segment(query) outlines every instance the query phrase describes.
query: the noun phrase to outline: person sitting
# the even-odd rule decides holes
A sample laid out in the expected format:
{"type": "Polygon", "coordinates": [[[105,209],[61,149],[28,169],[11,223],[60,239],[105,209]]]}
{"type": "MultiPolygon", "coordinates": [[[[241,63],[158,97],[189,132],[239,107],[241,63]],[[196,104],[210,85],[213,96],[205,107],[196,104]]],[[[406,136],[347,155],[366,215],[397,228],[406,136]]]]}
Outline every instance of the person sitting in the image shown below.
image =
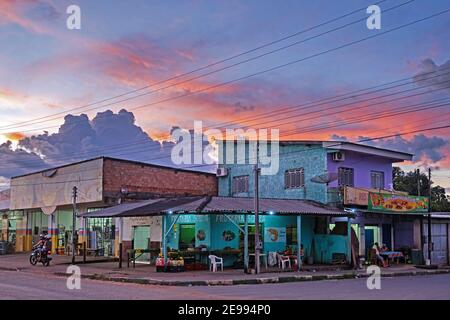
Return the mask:
{"type": "Polygon", "coordinates": [[[376,259],[381,262],[383,267],[387,267],[387,263],[383,257],[379,254],[382,252],[380,247],[378,243],[379,242],[375,242],[373,248],[375,251],[376,259]]]}
{"type": "Polygon", "coordinates": [[[387,248],[386,244],[383,244],[380,250],[380,252],[384,252],[389,251],[388,246],[387,248]]]}

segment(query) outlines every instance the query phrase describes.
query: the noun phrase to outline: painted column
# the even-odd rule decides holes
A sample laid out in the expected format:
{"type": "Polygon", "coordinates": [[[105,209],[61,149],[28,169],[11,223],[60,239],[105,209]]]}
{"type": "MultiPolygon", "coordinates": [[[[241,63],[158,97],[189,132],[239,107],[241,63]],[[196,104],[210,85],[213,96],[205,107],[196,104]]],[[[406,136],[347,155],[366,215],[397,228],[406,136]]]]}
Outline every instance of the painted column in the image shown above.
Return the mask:
{"type": "Polygon", "coordinates": [[[247,273],[248,271],[249,256],[248,253],[248,214],[245,214],[244,217],[244,273],[247,273]]]}
{"type": "Polygon", "coordinates": [[[166,232],[167,227],[166,216],[162,216],[162,223],[163,227],[162,238],[163,251],[164,267],[164,271],[166,270],[167,262],[167,255],[166,232]]]}
{"type": "Polygon", "coordinates": [[[352,251],[351,240],[351,219],[349,216],[347,224],[347,238],[348,242],[347,255],[347,261],[350,265],[351,263],[351,255],[352,251]]]}
{"type": "Polygon", "coordinates": [[[51,237],[52,245],[52,254],[55,254],[57,245],[58,237],[56,225],[56,211],[52,214],[48,215],[48,233],[51,237]]]}
{"type": "Polygon", "coordinates": [[[360,229],[360,233],[359,250],[359,255],[365,257],[366,248],[365,247],[365,226],[362,222],[359,227],[360,229]]]}
{"type": "Polygon", "coordinates": [[[297,271],[301,271],[302,264],[301,255],[301,215],[298,215],[297,218],[297,271]]]}

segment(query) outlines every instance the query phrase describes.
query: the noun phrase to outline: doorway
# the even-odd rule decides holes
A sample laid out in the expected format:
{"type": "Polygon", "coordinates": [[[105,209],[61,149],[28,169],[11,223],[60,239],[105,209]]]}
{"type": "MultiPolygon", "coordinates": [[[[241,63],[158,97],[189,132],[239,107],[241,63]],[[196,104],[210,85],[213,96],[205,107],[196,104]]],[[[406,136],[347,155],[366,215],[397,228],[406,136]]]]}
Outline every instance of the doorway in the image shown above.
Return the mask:
{"type": "MultiPolygon", "coordinates": [[[[146,225],[144,226],[134,226],[133,229],[133,249],[149,250],[150,240],[150,226],[146,225]]],[[[149,263],[150,261],[150,254],[148,253],[144,253],[141,255],[137,256],[136,261],[137,262],[141,262],[149,263]]]]}
{"type": "Polygon", "coordinates": [[[371,226],[366,225],[364,228],[365,232],[365,244],[366,256],[369,256],[369,251],[373,246],[375,242],[378,242],[381,246],[380,241],[381,241],[380,228],[377,226],[371,226]]]}
{"type": "Polygon", "coordinates": [[[179,243],[179,249],[181,250],[185,250],[188,248],[194,248],[195,246],[195,224],[180,224],[179,226],[180,230],[179,243]]]}

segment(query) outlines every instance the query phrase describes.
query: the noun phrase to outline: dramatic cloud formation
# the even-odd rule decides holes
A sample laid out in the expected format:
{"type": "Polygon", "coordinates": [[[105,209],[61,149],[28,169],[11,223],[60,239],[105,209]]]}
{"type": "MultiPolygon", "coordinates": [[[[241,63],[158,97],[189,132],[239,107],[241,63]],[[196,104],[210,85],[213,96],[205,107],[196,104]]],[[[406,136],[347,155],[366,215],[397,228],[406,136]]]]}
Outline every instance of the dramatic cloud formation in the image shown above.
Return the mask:
{"type": "MultiPolygon", "coordinates": [[[[171,151],[175,143],[171,141],[156,142],[136,124],[134,114],[123,109],[116,114],[111,111],[100,112],[91,120],[84,114],[79,116],[67,115],[64,122],[60,127],[57,133],[51,134],[47,132],[20,140],[15,150],[10,140],[0,146],[0,184],[5,184],[6,179],[13,176],[44,169],[50,167],[101,156],[106,156],[176,167],[188,167],[193,164],[184,164],[176,166],[171,159],[171,151]]],[[[200,167],[194,169],[206,171],[211,170],[212,167],[200,167]]],[[[188,131],[190,135],[194,136],[193,131],[188,131]]],[[[203,149],[209,144],[203,143],[203,149]]]]}
{"type": "Polygon", "coordinates": [[[421,86],[430,85],[435,88],[446,89],[450,90],[450,59],[441,65],[437,65],[433,60],[428,58],[422,61],[421,66],[422,71],[415,75],[413,78],[416,83],[421,86]],[[428,78],[433,77],[430,79],[428,78]]]}
{"type": "MultiPolygon", "coordinates": [[[[414,154],[413,161],[425,164],[432,162],[435,163],[444,160],[447,155],[444,149],[449,145],[450,141],[436,136],[429,137],[421,134],[415,136],[408,140],[399,136],[392,138],[366,142],[366,144],[378,146],[379,147],[391,149],[414,154]]],[[[364,139],[367,137],[361,137],[358,139],[364,139]]]]}

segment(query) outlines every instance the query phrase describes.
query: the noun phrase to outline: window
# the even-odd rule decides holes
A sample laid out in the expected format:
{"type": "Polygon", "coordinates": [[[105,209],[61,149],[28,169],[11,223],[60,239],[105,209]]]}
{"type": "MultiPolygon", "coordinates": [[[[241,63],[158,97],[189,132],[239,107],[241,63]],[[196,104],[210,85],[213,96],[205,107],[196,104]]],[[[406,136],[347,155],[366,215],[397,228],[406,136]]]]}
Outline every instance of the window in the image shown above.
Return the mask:
{"type": "Polygon", "coordinates": [[[371,171],[371,188],[382,189],[384,189],[385,185],[384,176],[384,172],[376,171],[371,171]]]}
{"type": "Polygon", "coordinates": [[[304,187],[305,183],[304,173],[304,169],[302,168],[297,168],[299,169],[294,169],[286,170],[285,173],[285,188],[288,189],[299,188],[304,187]]]}
{"type": "Polygon", "coordinates": [[[232,190],[233,194],[240,193],[248,192],[249,190],[249,176],[247,175],[245,176],[241,176],[233,177],[233,179],[232,190]]]}
{"type": "Polygon", "coordinates": [[[296,226],[288,225],[286,228],[286,245],[289,246],[297,245],[297,228],[296,226]]]}
{"type": "Polygon", "coordinates": [[[351,168],[340,167],[338,170],[338,182],[339,186],[349,186],[353,187],[354,185],[354,170],[355,169],[351,168]]]}

